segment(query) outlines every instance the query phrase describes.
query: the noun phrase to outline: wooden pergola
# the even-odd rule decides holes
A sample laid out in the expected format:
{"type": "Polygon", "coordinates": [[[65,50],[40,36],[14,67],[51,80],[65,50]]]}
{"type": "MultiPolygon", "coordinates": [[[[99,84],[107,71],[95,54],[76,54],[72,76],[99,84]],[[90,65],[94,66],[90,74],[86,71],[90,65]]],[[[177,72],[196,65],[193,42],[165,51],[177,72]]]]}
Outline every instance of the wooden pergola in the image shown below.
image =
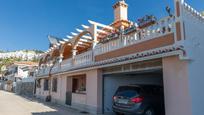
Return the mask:
{"type": "MultiPolygon", "coordinates": [[[[116,32],[117,30],[116,28],[106,25],[93,21],[89,20],[88,21],[90,25],[89,26],[82,24],[82,29],[80,29],[76,28],[76,32],[70,32],[70,35],[68,35],[64,38],[60,40],[54,44],[51,45],[53,46],[49,48],[46,52],[46,54],[50,54],[51,58],[52,59],[56,57],[62,57],[62,59],[67,59],[87,51],[93,49],[99,41],[101,39],[112,33],[116,32]]],[[[48,37],[50,37],[49,35],[48,37]]]]}

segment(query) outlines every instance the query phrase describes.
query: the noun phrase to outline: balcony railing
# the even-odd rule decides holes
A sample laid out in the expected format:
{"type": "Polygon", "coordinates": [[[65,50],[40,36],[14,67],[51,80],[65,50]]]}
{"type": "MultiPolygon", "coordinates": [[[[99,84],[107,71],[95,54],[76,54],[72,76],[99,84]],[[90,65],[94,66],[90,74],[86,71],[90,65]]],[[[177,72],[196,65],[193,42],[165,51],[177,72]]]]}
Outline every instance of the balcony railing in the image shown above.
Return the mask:
{"type": "MultiPolygon", "coordinates": [[[[87,65],[94,63],[94,56],[109,52],[114,50],[129,46],[135,44],[137,44],[144,41],[152,39],[169,34],[175,32],[175,17],[167,17],[163,19],[162,19],[155,24],[145,28],[141,29],[137,29],[134,31],[129,32],[129,34],[122,34],[116,39],[103,43],[99,43],[94,49],[75,56],[75,57],[64,60],[60,63],[59,64],[55,64],[51,72],[53,73],[70,70],[70,69],[87,65]]],[[[40,76],[48,74],[49,74],[50,68],[51,67],[46,67],[48,68],[40,69],[37,75],[40,76]]]]}
{"type": "Polygon", "coordinates": [[[63,60],[61,64],[61,69],[66,70],[68,68],[70,68],[74,65],[72,64],[73,62],[72,58],[68,58],[70,59],[63,60]]]}
{"type": "Polygon", "coordinates": [[[48,67],[45,67],[38,69],[38,75],[48,75],[50,70],[50,69],[49,65],[48,67]]]}
{"type": "Polygon", "coordinates": [[[39,68],[38,75],[48,75],[50,71],[51,68],[52,70],[51,69],[51,73],[56,73],[56,72],[69,70],[70,68],[77,67],[84,65],[91,64],[93,61],[93,51],[91,50],[86,52],[85,52],[81,54],[77,55],[73,58],[70,58],[62,61],[60,65],[60,63],[56,63],[52,68],[51,67],[48,67],[40,69],[39,68]]]}
{"type": "Polygon", "coordinates": [[[135,32],[131,33],[128,35],[122,35],[118,37],[118,39],[113,40],[106,43],[102,43],[98,44],[94,50],[94,55],[99,55],[108,52],[118,49],[134,44],[147,40],[152,39],[157,37],[162,36],[175,31],[175,18],[173,17],[167,17],[163,19],[162,19],[155,24],[143,29],[139,29],[135,32]]]}
{"type": "Polygon", "coordinates": [[[92,51],[88,51],[84,53],[77,55],[76,56],[73,60],[74,65],[76,66],[81,65],[85,65],[91,63],[93,60],[93,51],[91,50],[92,51]]]}

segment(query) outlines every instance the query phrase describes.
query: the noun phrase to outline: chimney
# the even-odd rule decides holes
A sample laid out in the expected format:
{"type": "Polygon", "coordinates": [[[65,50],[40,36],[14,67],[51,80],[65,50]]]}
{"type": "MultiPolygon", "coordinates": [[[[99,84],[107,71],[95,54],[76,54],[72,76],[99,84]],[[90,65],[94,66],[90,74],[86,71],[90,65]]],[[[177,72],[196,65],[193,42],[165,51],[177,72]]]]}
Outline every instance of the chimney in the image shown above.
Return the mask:
{"type": "Polygon", "coordinates": [[[113,5],[114,13],[114,22],[122,20],[128,20],[128,4],[124,1],[126,0],[119,0],[118,2],[113,5]]]}

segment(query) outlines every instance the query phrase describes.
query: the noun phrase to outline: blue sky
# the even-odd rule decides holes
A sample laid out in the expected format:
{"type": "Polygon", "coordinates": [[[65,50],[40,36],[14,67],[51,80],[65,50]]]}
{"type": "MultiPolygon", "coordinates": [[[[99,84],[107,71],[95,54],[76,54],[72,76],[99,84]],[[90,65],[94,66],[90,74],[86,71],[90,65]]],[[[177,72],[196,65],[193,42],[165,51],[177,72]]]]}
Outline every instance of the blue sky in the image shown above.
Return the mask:
{"type": "MultiPolygon", "coordinates": [[[[49,41],[48,43],[47,35],[53,35],[61,38],[75,31],[75,28],[80,28],[80,24],[88,24],[87,20],[89,19],[106,24],[110,24],[113,20],[113,12],[112,5],[118,0],[0,0],[0,50],[12,50],[29,49],[33,49],[46,50],[48,47],[49,41]]],[[[139,18],[147,14],[151,14],[161,17],[167,15],[164,9],[166,5],[170,5],[173,10],[173,0],[126,0],[129,5],[129,20],[135,21],[139,18]]],[[[185,0],[199,11],[204,10],[204,0],[185,0]]]]}

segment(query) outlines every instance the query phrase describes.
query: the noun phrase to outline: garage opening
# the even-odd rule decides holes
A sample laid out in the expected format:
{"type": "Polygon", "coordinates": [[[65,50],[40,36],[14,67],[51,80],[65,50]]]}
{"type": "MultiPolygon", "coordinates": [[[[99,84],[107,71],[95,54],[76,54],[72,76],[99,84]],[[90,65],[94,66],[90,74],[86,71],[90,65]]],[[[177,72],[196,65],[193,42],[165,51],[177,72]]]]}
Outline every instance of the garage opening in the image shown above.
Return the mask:
{"type": "Polygon", "coordinates": [[[125,65],[117,66],[109,68],[106,68],[102,71],[104,72],[103,77],[103,112],[106,113],[113,113],[112,104],[113,106],[113,97],[115,93],[120,86],[132,85],[136,84],[153,85],[158,85],[162,87],[163,87],[163,79],[162,64],[160,59],[158,60],[153,60],[146,62],[148,61],[138,63],[125,65]],[[127,69],[128,67],[129,69],[129,70],[127,69]],[[133,68],[135,67],[136,69],[133,68]]]}

